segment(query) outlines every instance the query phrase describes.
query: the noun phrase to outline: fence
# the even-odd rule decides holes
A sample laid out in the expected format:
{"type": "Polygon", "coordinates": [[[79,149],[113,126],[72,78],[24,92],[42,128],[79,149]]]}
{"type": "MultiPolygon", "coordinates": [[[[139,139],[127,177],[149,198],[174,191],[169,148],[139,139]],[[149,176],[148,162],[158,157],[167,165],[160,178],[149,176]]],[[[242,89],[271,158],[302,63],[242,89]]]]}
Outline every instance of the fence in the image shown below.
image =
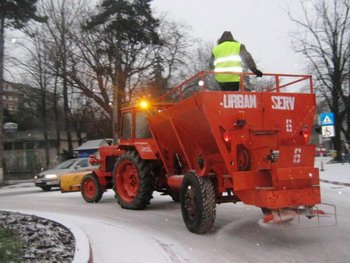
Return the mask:
{"type": "Polygon", "coordinates": [[[4,181],[12,180],[25,179],[30,179],[34,177],[34,175],[41,171],[44,166],[44,163],[40,156],[33,150],[28,150],[21,154],[17,154],[14,152],[7,153],[4,158],[4,163],[3,167],[4,175],[4,181]]]}

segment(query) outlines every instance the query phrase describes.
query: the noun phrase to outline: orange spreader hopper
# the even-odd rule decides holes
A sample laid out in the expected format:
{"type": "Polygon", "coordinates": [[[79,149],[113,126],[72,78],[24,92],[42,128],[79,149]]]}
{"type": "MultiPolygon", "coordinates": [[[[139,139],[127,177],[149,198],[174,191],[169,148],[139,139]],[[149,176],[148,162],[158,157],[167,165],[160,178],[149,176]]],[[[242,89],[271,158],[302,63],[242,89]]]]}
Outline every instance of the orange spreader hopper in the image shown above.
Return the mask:
{"type": "MultiPolygon", "coordinates": [[[[309,144],[316,107],[316,102],[311,75],[263,74],[271,79],[268,84],[253,91],[248,91],[244,80],[250,77],[253,73],[233,73],[241,76],[241,91],[222,91],[214,89],[215,81],[212,76],[216,72],[200,72],[171,90],[156,101],[144,103],[139,107],[130,107],[121,110],[120,139],[117,145],[100,147],[99,158],[95,157],[91,160],[100,163],[100,168],[91,175],[84,177],[82,181],[82,195],[87,202],[98,202],[106,189],[113,188],[119,203],[125,209],[144,209],[150,202],[154,190],[171,196],[174,201],[180,201],[182,214],[186,227],[193,233],[206,233],[212,230],[215,220],[217,203],[241,201],[246,204],[260,207],[265,215],[264,222],[276,221],[286,215],[303,214],[308,218],[321,217],[315,206],[321,203],[319,174],[318,169],[314,167],[315,145],[309,144]],[[303,93],[285,92],[287,88],[296,85],[303,88],[303,93]]],[[[227,72],[219,74],[233,74],[227,72]]],[[[254,85],[246,85],[250,88],[254,85]]]]}

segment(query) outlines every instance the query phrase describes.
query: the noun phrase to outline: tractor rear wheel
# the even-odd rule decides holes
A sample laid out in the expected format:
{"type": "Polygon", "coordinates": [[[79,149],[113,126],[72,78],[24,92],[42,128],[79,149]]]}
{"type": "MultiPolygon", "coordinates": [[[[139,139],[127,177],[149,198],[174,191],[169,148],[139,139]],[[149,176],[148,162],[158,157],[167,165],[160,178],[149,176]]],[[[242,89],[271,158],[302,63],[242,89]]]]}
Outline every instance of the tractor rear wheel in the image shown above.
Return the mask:
{"type": "Polygon", "coordinates": [[[115,194],[119,204],[124,208],[129,209],[144,209],[149,203],[152,198],[152,194],[154,190],[154,177],[152,172],[150,168],[150,163],[141,159],[137,153],[133,151],[128,151],[121,155],[118,159],[115,165],[113,176],[114,187],[115,194]]]}
{"type": "Polygon", "coordinates": [[[89,203],[96,203],[100,201],[102,197],[103,193],[101,186],[98,179],[94,174],[90,173],[91,174],[86,174],[83,178],[81,182],[81,193],[84,200],[89,203]]]}
{"type": "Polygon", "coordinates": [[[183,183],[180,194],[181,207],[183,219],[188,230],[191,232],[198,234],[202,234],[210,232],[212,229],[215,221],[216,213],[216,200],[214,186],[213,182],[207,177],[199,177],[193,172],[189,172],[184,175],[183,183]]]}

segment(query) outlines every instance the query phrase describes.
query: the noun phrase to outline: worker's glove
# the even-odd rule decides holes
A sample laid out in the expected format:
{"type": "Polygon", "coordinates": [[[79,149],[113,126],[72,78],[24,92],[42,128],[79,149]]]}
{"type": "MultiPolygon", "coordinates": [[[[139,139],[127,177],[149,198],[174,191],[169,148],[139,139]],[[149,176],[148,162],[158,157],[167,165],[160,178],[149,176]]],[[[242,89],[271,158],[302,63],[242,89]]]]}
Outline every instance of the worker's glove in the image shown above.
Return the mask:
{"type": "Polygon", "coordinates": [[[257,77],[262,77],[263,75],[263,73],[259,70],[257,69],[253,72],[255,73],[257,77]]]}

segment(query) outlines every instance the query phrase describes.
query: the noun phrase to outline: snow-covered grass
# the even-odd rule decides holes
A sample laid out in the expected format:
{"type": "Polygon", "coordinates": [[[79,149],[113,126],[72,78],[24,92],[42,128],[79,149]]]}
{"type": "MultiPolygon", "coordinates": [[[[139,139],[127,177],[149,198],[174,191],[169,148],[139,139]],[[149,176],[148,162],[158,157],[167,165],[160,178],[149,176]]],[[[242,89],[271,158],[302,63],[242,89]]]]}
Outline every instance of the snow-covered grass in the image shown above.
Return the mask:
{"type": "Polygon", "coordinates": [[[10,230],[4,229],[0,229],[0,262],[21,262],[21,252],[20,250],[22,245],[20,241],[10,230]]]}

